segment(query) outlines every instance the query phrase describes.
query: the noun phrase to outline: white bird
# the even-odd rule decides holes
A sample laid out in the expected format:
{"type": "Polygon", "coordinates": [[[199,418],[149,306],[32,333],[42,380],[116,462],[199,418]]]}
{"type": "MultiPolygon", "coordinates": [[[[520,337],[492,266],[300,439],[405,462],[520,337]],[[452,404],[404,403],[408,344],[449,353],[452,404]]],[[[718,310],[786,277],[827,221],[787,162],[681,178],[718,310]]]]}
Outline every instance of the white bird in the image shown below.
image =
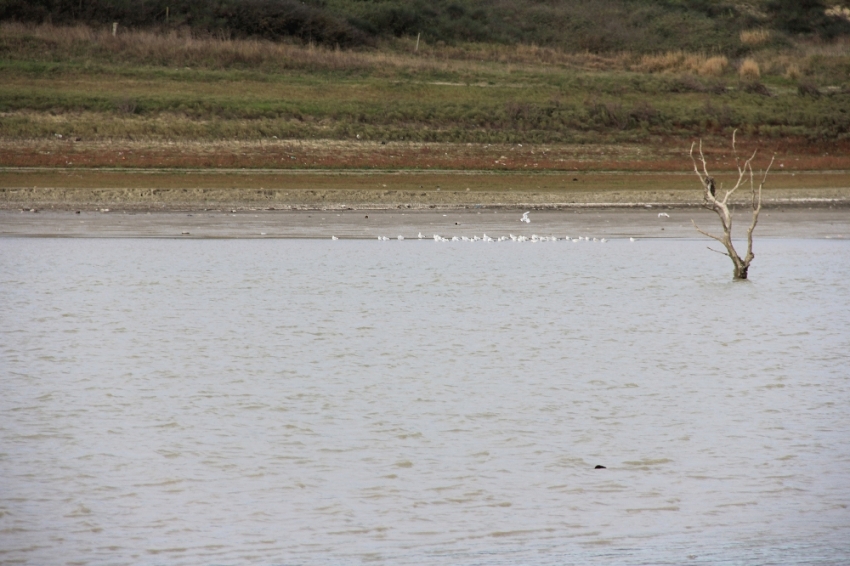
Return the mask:
{"type": "Polygon", "coordinates": [[[607,239],[605,238],[603,238],[599,241],[602,243],[608,242],[607,241],[607,239]]]}
{"type": "Polygon", "coordinates": [[[400,235],[396,238],[399,240],[404,240],[404,237],[401,235],[400,235]]]}
{"type": "Polygon", "coordinates": [[[433,239],[438,242],[441,241],[442,238],[439,235],[435,234],[434,233],[433,239]]]}
{"type": "Polygon", "coordinates": [[[511,234],[509,234],[509,238],[513,241],[516,241],[517,239],[517,237],[515,235],[511,234]]]}
{"type": "Polygon", "coordinates": [[[451,241],[460,241],[460,240],[457,236],[453,236],[451,239],[451,241]]]}
{"type": "Polygon", "coordinates": [[[637,240],[634,237],[630,237],[630,242],[634,242],[637,240]]]}
{"type": "Polygon", "coordinates": [[[529,215],[529,211],[528,211],[523,214],[521,219],[520,220],[521,222],[530,223],[530,220],[528,216],[529,215]]]}
{"type": "Polygon", "coordinates": [[[333,235],[331,239],[335,241],[339,239],[338,237],[334,236],[333,235]]]}
{"type": "Polygon", "coordinates": [[[418,234],[418,239],[423,239],[424,237],[422,233],[420,231],[418,234]]]}
{"type": "Polygon", "coordinates": [[[663,212],[659,212],[661,213],[658,213],[658,218],[668,218],[670,217],[668,213],[663,212]]]}

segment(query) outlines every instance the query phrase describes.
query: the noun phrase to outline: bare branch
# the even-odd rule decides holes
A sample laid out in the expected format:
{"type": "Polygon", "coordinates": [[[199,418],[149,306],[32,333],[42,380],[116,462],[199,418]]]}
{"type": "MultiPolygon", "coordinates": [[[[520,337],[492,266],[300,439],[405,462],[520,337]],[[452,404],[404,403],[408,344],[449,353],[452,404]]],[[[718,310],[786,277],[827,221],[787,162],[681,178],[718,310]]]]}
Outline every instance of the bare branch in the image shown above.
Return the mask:
{"type": "Polygon", "coordinates": [[[708,250],[725,256],[730,257],[729,254],[718,250],[714,250],[713,248],[707,247],[708,250]]]}
{"type": "Polygon", "coordinates": [[[704,192],[704,206],[711,210],[716,210],[718,203],[716,199],[716,186],[715,181],[710,175],[707,170],[707,163],[702,148],[702,140],[699,141],[699,153],[703,171],[700,172],[698,163],[692,152],[696,144],[693,141],[689,154],[691,158],[696,175],[698,176],[703,186],[704,192]]]}
{"type": "Polygon", "coordinates": [[[766,180],[767,176],[772,166],[775,161],[775,153],[774,153],[766,169],[762,180],[763,185],[766,180]]]}
{"type": "Polygon", "coordinates": [[[723,239],[719,237],[704,231],[696,225],[694,220],[692,219],[692,223],[696,230],[702,234],[708,237],[712,238],[725,245],[725,243],[723,239]]]}
{"type": "Polygon", "coordinates": [[[692,145],[690,150],[689,155],[692,161],[694,169],[695,172],[700,179],[703,180],[703,177],[698,168],[697,162],[696,159],[693,154],[694,147],[696,144],[696,142],[692,142],[692,145]]]}
{"type": "Polygon", "coordinates": [[[758,153],[755,149],[749,158],[742,162],[737,153],[737,130],[733,130],[732,143],[735,162],[738,172],[738,177],[733,187],[725,192],[722,198],[718,200],[715,195],[716,190],[714,181],[707,169],[707,164],[700,139],[698,146],[692,142],[690,154],[694,169],[703,187],[704,201],[703,206],[717,213],[723,228],[723,237],[717,236],[703,230],[692,220],[693,227],[700,233],[721,243],[729,253],[724,253],[709,247],[709,250],[730,257],[734,265],[734,279],[746,279],[751,261],[754,257],[752,250],[752,234],[757,224],[761,207],[762,190],[769,172],[775,160],[775,154],[771,160],[759,184],[755,184],[754,172],[752,164],[758,153]],[[747,253],[744,259],[739,256],[734,247],[732,239],[732,217],[727,203],[736,190],[740,188],[748,179],[752,193],[752,220],[747,233],[747,253]],[[699,159],[694,156],[694,147],[699,148],[699,159]]]}
{"type": "Polygon", "coordinates": [[[754,257],[752,250],[752,234],[757,224],[761,207],[761,196],[763,187],[767,177],[767,175],[775,160],[775,154],[774,154],[764,174],[762,179],[757,188],[753,187],[753,200],[752,204],[753,210],[752,221],[747,233],[747,252],[744,261],[748,266],[754,257]]]}
{"type": "Polygon", "coordinates": [[[737,128],[733,130],[732,139],[733,156],[734,156],[736,167],[740,174],[741,168],[739,162],[739,158],[737,153],[736,140],[737,128]]]}
{"type": "Polygon", "coordinates": [[[737,155],[735,156],[736,162],[736,166],[738,167],[739,175],[738,179],[734,187],[728,191],[726,193],[722,201],[723,205],[727,203],[728,199],[742,184],[746,175],[749,172],[751,182],[752,184],[752,172],[751,161],[756,157],[757,150],[755,150],[751,157],[745,161],[742,168],[739,164],[737,155]]]}

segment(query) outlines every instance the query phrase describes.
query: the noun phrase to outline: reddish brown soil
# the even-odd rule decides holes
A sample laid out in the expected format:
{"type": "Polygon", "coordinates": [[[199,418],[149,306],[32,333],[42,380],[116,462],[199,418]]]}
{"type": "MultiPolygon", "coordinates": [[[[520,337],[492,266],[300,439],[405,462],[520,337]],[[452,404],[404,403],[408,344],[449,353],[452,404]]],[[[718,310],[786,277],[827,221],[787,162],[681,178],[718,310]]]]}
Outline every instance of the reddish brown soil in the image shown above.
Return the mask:
{"type": "MultiPolygon", "coordinates": [[[[681,140],[643,145],[608,145],[432,144],[397,142],[282,141],[260,142],[163,142],[50,140],[25,142],[0,142],[0,167],[80,167],[182,168],[313,169],[429,169],[503,171],[637,171],[678,172],[690,170],[689,144],[681,140]]],[[[771,154],[776,153],[776,167],[786,171],[850,170],[850,141],[837,145],[799,144],[787,140],[771,142],[760,148],[755,167],[766,166],[771,154]]],[[[705,148],[707,159],[718,169],[733,169],[734,163],[729,146],[714,145],[705,148]]],[[[740,144],[739,155],[748,156],[756,147],[751,144],[740,144]]]]}
{"type": "MultiPolygon", "coordinates": [[[[79,207],[169,208],[244,207],[324,208],[329,207],[426,208],[460,206],[535,206],[629,205],[643,203],[690,205],[701,203],[701,189],[688,154],[691,145],[682,142],[641,145],[501,145],[351,142],[327,141],[213,142],[75,141],[57,139],[25,142],[0,141],[0,208],[79,207]]],[[[777,155],[764,193],[765,202],[779,205],[799,203],[847,206],[850,201],[850,147],[829,147],[784,142],[761,148],[753,163],[757,175],[777,155]]],[[[734,156],[728,147],[713,143],[705,148],[709,169],[722,186],[731,187],[736,181],[734,156]]],[[[742,144],[738,155],[749,156],[755,148],[742,144]]],[[[735,198],[748,199],[747,191],[740,191],[735,198]]]]}

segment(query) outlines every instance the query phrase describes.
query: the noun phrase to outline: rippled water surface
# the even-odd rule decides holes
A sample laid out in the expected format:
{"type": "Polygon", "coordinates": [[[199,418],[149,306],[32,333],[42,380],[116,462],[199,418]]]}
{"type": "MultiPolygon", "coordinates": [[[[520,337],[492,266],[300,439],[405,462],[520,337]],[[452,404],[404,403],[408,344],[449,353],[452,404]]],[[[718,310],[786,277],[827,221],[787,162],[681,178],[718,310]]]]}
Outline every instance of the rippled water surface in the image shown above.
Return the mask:
{"type": "Polygon", "coordinates": [[[0,240],[0,562],[36,564],[530,564],[847,564],[850,551],[850,241],[759,240],[750,282],[732,283],[730,261],[707,251],[703,239],[597,243],[439,243],[419,241],[36,239],[0,240]]]}

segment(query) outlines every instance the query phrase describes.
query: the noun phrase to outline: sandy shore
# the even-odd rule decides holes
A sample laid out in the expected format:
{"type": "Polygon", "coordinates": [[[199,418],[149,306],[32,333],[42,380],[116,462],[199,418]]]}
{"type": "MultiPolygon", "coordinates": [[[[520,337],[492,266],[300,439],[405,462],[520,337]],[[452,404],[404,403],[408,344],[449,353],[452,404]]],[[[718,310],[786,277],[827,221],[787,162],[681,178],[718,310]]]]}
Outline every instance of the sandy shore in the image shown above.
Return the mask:
{"type": "MultiPolygon", "coordinates": [[[[416,239],[420,232],[429,239],[438,234],[446,237],[488,234],[493,237],[510,234],[602,237],[611,238],[702,238],[691,225],[692,219],[708,230],[717,231],[718,222],[713,213],[702,209],[652,206],[626,209],[596,208],[531,211],[531,224],[519,222],[523,209],[379,210],[282,211],[278,210],[182,212],[82,211],[41,211],[37,212],[0,211],[0,237],[131,237],[154,238],[348,238],[371,239],[384,236],[395,239],[400,235],[407,239],[416,239]]],[[[850,214],[847,209],[818,207],[763,210],[756,232],[756,238],[779,238],[784,237],[850,239],[850,214]]],[[[736,236],[743,236],[750,218],[742,212],[736,218],[736,236]]]]}

